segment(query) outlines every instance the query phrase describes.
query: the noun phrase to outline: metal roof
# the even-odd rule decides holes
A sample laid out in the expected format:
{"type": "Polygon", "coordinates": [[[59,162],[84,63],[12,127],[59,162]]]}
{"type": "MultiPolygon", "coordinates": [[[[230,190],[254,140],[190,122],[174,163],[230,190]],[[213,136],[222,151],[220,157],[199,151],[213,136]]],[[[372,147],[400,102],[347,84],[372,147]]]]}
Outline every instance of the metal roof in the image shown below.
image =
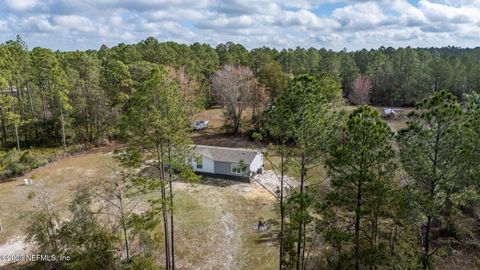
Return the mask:
{"type": "Polygon", "coordinates": [[[251,164],[257,154],[260,154],[260,152],[252,149],[234,148],[221,147],[201,145],[193,145],[193,152],[196,154],[201,155],[216,161],[235,163],[239,163],[242,162],[246,164],[251,164]]]}

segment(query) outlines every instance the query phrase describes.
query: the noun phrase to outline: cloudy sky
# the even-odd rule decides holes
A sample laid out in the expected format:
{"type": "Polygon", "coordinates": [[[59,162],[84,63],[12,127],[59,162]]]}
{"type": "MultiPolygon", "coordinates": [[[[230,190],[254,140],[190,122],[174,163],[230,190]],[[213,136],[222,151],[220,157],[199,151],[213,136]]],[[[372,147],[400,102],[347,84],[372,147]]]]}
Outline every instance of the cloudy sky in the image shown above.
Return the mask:
{"type": "Polygon", "coordinates": [[[448,45],[466,47],[480,46],[480,0],[380,0],[374,1],[356,0],[243,0],[0,0],[0,43],[13,38],[19,33],[30,47],[40,46],[63,50],[88,49],[98,49],[102,43],[111,46],[120,42],[136,43],[152,35],[160,40],[171,40],[189,44],[195,42],[215,44],[230,41],[242,43],[249,49],[260,46],[269,46],[278,48],[293,47],[323,47],[339,50],[346,48],[350,50],[383,46],[412,46],[416,47],[448,45]]]}

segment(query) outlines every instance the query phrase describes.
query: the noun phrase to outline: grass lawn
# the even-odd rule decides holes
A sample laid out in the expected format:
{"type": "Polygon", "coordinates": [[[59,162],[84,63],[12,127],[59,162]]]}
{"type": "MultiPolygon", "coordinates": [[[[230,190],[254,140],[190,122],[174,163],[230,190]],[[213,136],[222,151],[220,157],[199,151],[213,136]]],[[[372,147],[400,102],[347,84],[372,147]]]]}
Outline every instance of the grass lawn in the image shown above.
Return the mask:
{"type": "MultiPolygon", "coordinates": [[[[273,269],[277,267],[278,254],[275,239],[271,239],[269,233],[260,233],[253,229],[253,225],[261,218],[267,220],[275,217],[276,213],[273,200],[268,193],[250,184],[228,182],[227,186],[210,183],[206,184],[199,184],[191,185],[183,183],[174,183],[175,207],[176,256],[178,269],[273,269]]],[[[16,178],[0,184],[0,219],[4,228],[0,235],[0,247],[8,241],[21,239],[26,223],[28,214],[33,202],[27,199],[29,194],[44,195],[52,199],[60,211],[64,211],[72,198],[78,184],[95,180],[110,174],[113,166],[112,159],[109,153],[110,149],[101,149],[58,161],[37,169],[23,177],[16,178]],[[35,178],[33,186],[23,186],[23,178],[35,178]]]]}
{"type": "Polygon", "coordinates": [[[36,169],[24,176],[15,178],[10,181],[0,183],[0,220],[4,229],[0,233],[0,244],[5,242],[13,237],[21,235],[25,222],[23,216],[31,209],[33,201],[28,200],[29,194],[42,195],[46,195],[62,209],[67,206],[77,185],[82,182],[92,180],[106,173],[107,167],[111,165],[111,158],[104,154],[109,151],[100,149],[52,163],[40,168],[36,169]],[[33,178],[34,185],[30,186],[23,186],[23,178],[33,178]]]}
{"type": "MultiPolygon", "coordinates": [[[[317,165],[314,166],[308,170],[306,180],[307,185],[317,185],[324,183],[327,176],[326,170],[322,164],[324,163],[320,160],[317,165]]],[[[277,154],[272,151],[269,151],[268,155],[265,159],[264,165],[266,170],[273,170],[275,167],[277,172],[281,161],[281,157],[277,154]]],[[[300,179],[300,172],[298,164],[295,166],[290,166],[287,175],[294,178],[298,180],[300,179]]]]}
{"type": "Polygon", "coordinates": [[[275,269],[278,258],[276,242],[264,234],[253,229],[253,225],[261,218],[267,220],[275,217],[275,211],[273,201],[269,194],[251,185],[242,183],[224,186],[198,184],[190,187],[180,183],[175,185],[176,193],[175,201],[176,213],[176,251],[179,267],[186,269],[275,269]]]}

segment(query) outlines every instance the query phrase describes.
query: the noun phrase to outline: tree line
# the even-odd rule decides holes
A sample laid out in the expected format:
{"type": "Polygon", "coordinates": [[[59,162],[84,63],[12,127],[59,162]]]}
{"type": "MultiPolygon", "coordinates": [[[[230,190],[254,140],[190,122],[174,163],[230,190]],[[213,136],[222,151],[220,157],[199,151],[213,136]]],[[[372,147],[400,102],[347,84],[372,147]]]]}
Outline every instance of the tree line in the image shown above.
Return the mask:
{"type": "MultiPolygon", "coordinates": [[[[3,147],[13,147],[20,148],[34,146],[66,145],[79,142],[100,143],[118,135],[118,122],[129,97],[147,76],[150,69],[156,65],[167,66],[195,102],[200,107],[205,107],[225,100],[225,95],[215,93],[215,82],[220,77],[213,75],[225,66],[245,66],[251,74],[264,89],[253,93],[255,97],[255,108],[267,105],[285,89],[288,81],[295,76],[306,74],[317,76],[327,75],[341,83],[342,94],[355,104],[366,104],[392,106],[412,106],[418,101],[442,89],[447,89],[460,99],[466,94],[480,88],[480,50],[449,47],[424,49],[402,48],[383,48],[348,52],[344,50],[339,52],[324,49],[304,48],[278,50],[266,47],[256,48],[249,51],[242,45],[229,42],[215,47],[205,44],[196,43],[188,45],[171,42],[160,42],[154,38],[149,38],[137,44],[119,44],[111,48],[104,46],[97,50],[62,52],[37,47],[30,50],[21,38],[6,42],[0,46],[0,136],[3,147]]],[[[234,127],[236,113],[230,112],[234,127]]]]}

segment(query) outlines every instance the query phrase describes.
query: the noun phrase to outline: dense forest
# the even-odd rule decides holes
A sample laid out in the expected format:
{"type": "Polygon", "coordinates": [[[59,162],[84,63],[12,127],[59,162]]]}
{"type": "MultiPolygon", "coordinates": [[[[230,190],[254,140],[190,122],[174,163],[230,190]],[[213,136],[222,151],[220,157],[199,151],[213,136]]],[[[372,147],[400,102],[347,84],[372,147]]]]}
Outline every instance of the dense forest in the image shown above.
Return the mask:
{"type": "Polygon", "coordinates": [[[240,44],[229,43],[221,44],[214,48],[209,45],[196,43],[189,46],[172,42],[160,42],[152,37],[134,45],[120,44],[111,48],[103,46],[98,50],[67,52],[54,51],[44,48],[28,49],[27,45],[19,38],[1,45],[0,50],[1,127],[1,140],[3,147],[13,146],[17,147],[67,144],[73,142],[97,142],[116,136],[115,127],[128,97],[145,77],[154,65],[163,65],[175,70],[177,79],[189,80],[191,91],[199,106],[208,106],[218,101],[212,93],[211,76],[224,65],[247,66],[264,86],[269,90],[269,101],[286,87],[286,83],[290,77],[305,74],[316,76],[327,74],[341,83],[344,97],[350,96],[356,77],[365,76],[372,85],[372,91],[364,103],[391,106],[409,106],[439,90],[447,89],[461,100],[464,94],[480,89],[480,49],[442,48],[438,49],[388,48],[350,52],[344,51],[336,52],[324,49],[302,48],[277,50],[265,47],[248,50],[240,44]]]}
{"type": "MultiPolygon", "coordinates": [[[[239,44],[225,43],[214,48],[206,44],[183,45],[149,38],[135,45],[122,44],[83,52],[56,52],[43,48],[30,49],[19,37],[0,46],[0,127],[3,167],[15,174],[19,163],[29,163],[29,156],[18,152],[37,147],[62,147],[63,152],[78,144],[100,145],[116,140],[127,142],[129,147],[115,157],[129,173],[94,195],[109,194],[107,202],[115,206],[127,199],[122,194],[148,197],[155,193],[157,199],[149,199],[151,211],[125,218],[123,206],[117,210],[127,258],[121,264],[126,269],[156,269],[154,255],[145,248],[139,262],[130,258],[128,236],[137,234],[136,242],[144,236],[137,232],[151,231],[158,224],[163,224],[165,269],[175,269],[173,181],[197,178],[185,164],[189,148],[190,120],[194,113],[214,105],[222,105],[225,112],[226,132],[247,135],[269,149],[264,153],[267,160],[273,156],[280,160],[271,165],[283,186],[275,196],[278,200],[279,269],[432,269],[455,248],[477,255],[480,246],[479,209],[480,82],[480,49],[440,48],[383,48],[350,52],[300,48],[278,50],[264,47],[248,50],[239,44]],[[344,111],[345,100],[355,105],[415,106],[406,128],[394,133],[375,109],[369,106],[358,106],[350,113],[344,111]],[[285,175],[292,170],[298,173],[299,187],[287,193],[283,185],[285,175]],[[312,183],[309,179],[318,177],[318,167],[324,168],[327,182],[312,183]],[[248,125],[243,122],[248,115],[248,125]]],[[[87,190],[81,190],[70,207],[72,220],[63,223],[40,211],[32,222],[30,239],[49,251],[62,249],[77,255],[77,269],[102,266],[107,269],[119,268],[112,246],[118,244],[118,238],[98,223],[90,208],[94,196],[87,190]]]]}

